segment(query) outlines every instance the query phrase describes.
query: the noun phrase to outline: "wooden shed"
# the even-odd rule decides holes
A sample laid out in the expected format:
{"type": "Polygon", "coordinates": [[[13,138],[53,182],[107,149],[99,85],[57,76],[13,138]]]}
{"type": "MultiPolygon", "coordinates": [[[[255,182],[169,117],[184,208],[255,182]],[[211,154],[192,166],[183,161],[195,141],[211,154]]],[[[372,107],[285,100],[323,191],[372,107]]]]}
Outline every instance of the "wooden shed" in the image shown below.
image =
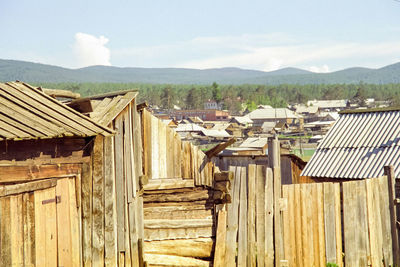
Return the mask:
{"type": "MultiPolygon", "coordinates": [[[[96,106],[91,115],[92,119],[76,111],[44,93],[39,89],[24,83],[17,82],[0,84],[0,248],[1,262],[3,266],[84,266],[98,265],[117,266],[139,266],[141,257],[140,242],[141,216],[140,199],[136,197],[141,166],[140,152],[134,149],[134,142],[140,143],[140,131],[134,127],[137,117],[136,108],[132,103],[136,94],[131,92],[118,97],[111,97],[114,103],[109,110],[96,106]]],[[[104,96],[97,103],[105,105],[106,101],[104,96]]]]}

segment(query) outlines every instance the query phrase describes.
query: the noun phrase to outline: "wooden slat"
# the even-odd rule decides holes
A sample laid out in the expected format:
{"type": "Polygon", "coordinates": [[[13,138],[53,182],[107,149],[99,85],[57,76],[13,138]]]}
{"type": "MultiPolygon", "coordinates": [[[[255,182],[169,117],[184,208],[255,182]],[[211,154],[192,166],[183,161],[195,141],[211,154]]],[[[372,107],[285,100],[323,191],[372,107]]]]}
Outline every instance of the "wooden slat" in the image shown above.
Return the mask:
{"type": "Polygon", "coordinates": [[[324,215],[325,233],[326,261],[330,263],[337,263],[336,252],[336,238],[335,215],[335,202],[334,185],[331,183],[324,183],[324,215]]]}
{"type": "Polygon", "coordinates": [[[313,245],[313,258],[314,266],[323,266],[325,262],[320,262],[320,258],[319,237],[319,225],[318,202],[320,201],[318,198],[318,190],[317,185],[319,184],[311,184],[311,195],[312,197],[310,198],[311,204],[311,212],[312,220],[311,229],[313,245]]]}
{"type": "Polygon", "coordinates": [[[256,266],[256,254],[257,256],[256,247],[256,236],[255,238],[256,231],[255,227],[256,203],[256,165],[251,163],[248,167],[248,180],[247,178],[248,186],[248,195],[247,224],[248,240],[247,238],[248,256],[248,262],[247,266],[256,266]]]}
{"type": "Polygon", "coordinates": [[[256,200],[256,240],[257,262],[257,266],[264,266],[265,258],[265,244],[266,240],[265,231],[266,216],[267,210],[266,211],[265,192],[265,186],[266,178],[265,169],[260,165],[256,165],[256,176],[255,174],[256,182],[256,191],[255,196],[256,200]]]}
{"type": "Polygon", "coordinates": [[[0,180],[2,183],[19,182],[26,182],[32,180],[46,179],[50,177],[61,177],[71,175],[75,175],[79,173],[81,169],[81,164],[40,164],[42,165],[24,166],[0,166],[0,180]]]}
{"type": "Polygon", "coordinates": [[[383,260],[385,264],[393,262],[392,245],[391,230],[390,221],[386,218],[390,218],[390,213],[388,203],[389,199],[388,190],[388,185],[387,176],[382,176],[384,177],[379,178],[379,207],[381,215],[381,223],[382,239],[383,249],[382,247],[383,260]]]}
{"type": "Polygon", "coordinates": [[[37,181],[25,183],[12,185],[6,185],[0,186],[0,197],[8,196],[18,194],[35,191],[36,190],[46,189],[52,187],[56,186],[57,182],[57,179],[49,179],[45,180],[37,181]]]}
{"type": "MultiPolygon", "coordinates": [[[[206,258],[210,258],[212,255],[214,240],[211,238],[197,238],[195,239],[177,239],[165,240],[146,242],[144,244],[144,250],[146,254],[157,254],[172,255],[186,257],[206,258]]],[[[220,265],[224,267],[227,265],[220,265]]]]}
{"type": "Polygon", "coordinates": [[[293,255],[291,245],[290,227],[289,210],[288,208],[290,206],[289,199],[289,192],[291,187],[289,186],[283,185],[282,188],[282,198],[286,200],[288,202],[288,206],[284,211],[283,209],[283,223],[282,230],[283,228],[284,253],[286,256],[285,258],[288,262],[290,266],[293,266],[293,258],[292,260],[293,255]]]}
{"type": "Polygon", "coordinates": [[[177,178],[182,177],[182,169],[181,164],[183,151],[182,147],[182,143],[181,139],[179,135],[173,131],[174,139],[174,172],[175,170],[174,177],[177,178]]]}
{"type": "Polygon", "coordinates": [[[104,233],[105,243],[105,266],[117,266],[118,255],[117,252],[117,210],[116,203],[117,205],[116,196],[115,166],[114,157],[114,141],[113,137],[104,137],[104,174],[105,184],[104,188],[105,204],[104,210],[105,209],[104,233]]]}
{"type": "Polygon", "coordinates": [[[343,258],[342,239],[342,235],[343,237],[342,230],[342,219],[341,221],[342,216],[341,197],[341,193],[340,184],[336,183],[334,185],[335,206],[335,223],[336,243],[336,258],[338,266],[343,266],[343,258]]]}
{"type": "Polygon", "coordinates": [[[370,242],[369,243],[371,255],[371,260],[372,266],[381,266],[382,261],[383,257],[382,254],[381,231],[381,226],[380,219],[381,217],[379,209],[376,208],[379,207],[379,198],[375,195],[374,188],[379,188],[379,184],[375,183],[379,182],[376,178],[366,180],[367,210],[367,214],[369,234],[369,238],[370,242]]]}
{"type": "Polygon", "coordinates": [[[82,243],[83,247],[82,251],[83,261],[84,266],[92,266],[92,189],[93,191],[92,184],[92,163],[84,163],[82,166],[82,243]]]}
{"type": "Polygon", "coordinates": [[[318,236],[319,256],[318,260],[320,265],[321,266],[325,265],[326,261],[325,241],[325,237],[324,216],[324,199],[323,184],[319,182],[316,186],[317,190],[317,201],[316,206],[317,204],[318,220],[318,236]]]}
{"type": "Polygon", "coordinates": [[[76,179],[80,179],[77,177],[75,178],[68,178],[69,194],[68,198],[69,198],[70,221],[71,233],[71,256],[72,266],[81,266],[82,259],[81,254],[81,249],[82,245],[80,235],[81,231],[80,230],[80,213],[79,206],[76,200],[80,197],[76,195],[78,191],[76,188],[76,179]]]}
{"type": "Polygon", "coordinates": [[[239,212],[240,216],[239,217],[238,242],[238,266],[246,266],[247,262],[248,251],[247,246],[247,189],[247,171],[245,167],[243,167],[241,173],[240,193],[239,212]]]}
{"type": "Polygon", "coordinates": [[[36,262],[36,266],[57,266],[57,223],[56,202],[46,203],[48,204],[42,204],[42,201],[55,198],[55,187],[47,189],[35,191],[35,228],[36,262]]]}
{"type": "Polygon", "coordinates": [[[226,265],[225,259],[226,249],[226,232],[227,226],[226,215],[226,211],[222,210],[221,209],[218,213],[218,220],[216,236],[215,248],[214,261],[214,267],[225,267],[226,265]]]}
{"type": "Polygon", "coordinates": [[[12,266],[22,266],[24,263],[24,258],[23,247],[24,249],[23,230],[22,203],[22,194],[17,195],[10,197],[11,227],[11,233],[10,231],[11,239],[11,248],[12,266]]]}
{"type": "Polygon", "coordinates": [[[24,241],[24,248],[23,246],[24,254],[24,266],[34,266],[36,261],[35,258],[35,220],[34,197],[34,193],[32,192],[30,193],[24,193],[23,196],[23,212],[22,210],[24,221],[24,227],[23,231],[24,241]]]}
{"type": "Polygon", "coordinates": [[[158,119],[153,116],[151,116],[151,138],[152,158],[151,156],[152,164],[152,176],[148,178],[152,178],[154,179],[162,177],[161,176],[160,169],[160,159],[159,142],[160,144],[159,138],[158,119]]]}
{"type": "Polygon", "coordinates": [[[226,250],[226,260],[227,266],[236,266],[236,261],[237,237],[238,228],[239,202],[240,183],[241,177],[241,173],[242,167],[237,167],[233,169],[235,173],[234,184],[231,192],[232,198],[232,203],[227,205],[228,206],[227,215],[227,236],[226,241],[227,245],[226,250]]]}
{"type": "Polygon", "coordinates": [[[288,223],[289,221],[289,229],[288,233],[290,238],[290,243],[289,248],[290,246],[290,252],[288,253],[285,252],[285,255],[288,255],[289,266],[299,266],[299,259],[297,259],[296,246],[296,224],[299,220],[295,219],[295,205],[296,207],[295,200],[295,186],[293,185],[289,185],[291,186],[286,186],[288,191],[287,202],[288,200],[288,206],[287,208],[289,216],[288,223]]]}
{"type": "Polygon", "coordinates": [[[1,257],[0,266],[4,267],[8,266],[12,266],[12,255],[11,250],[12,252],[11,237],[12,239],[11,230],[11,218],[10,201],[10,197],[0,198],[0,253],[1,257]]]}
{"type": "Polygon", "coordinates": [[[183,188],[194,187],[194,180],[192,179],[172,178],[174,179],[155,179],[149,180],[148,185],[147,183],[144,187],[145,190],[153,190],[183,188]]]}
{"type": "Polygon", "coordinates": [[[159,152],[159,168],[160,174],[159,178],[169,178],[167,174],[167,138],[166,129],[167,125],[163,124],[161,120],[157,119],[158,127],[158,132],[159,152]]]}
{"type": "Polygon", "coordinates": [[[171,255],[146,254],[145,257],[146,262],[151,266],[190,266],[197,267],[197,266],[201,267],[206,266],[210,266],[210,263],[207,261],[189,257],[183,257],[171,255]]]}
{"type": "Polygon", "coordinates": [[[72,266],[72,242],[71,225],[69,195],[70,195],[69,188],[68,178],[64,178],[59,180],[57,184],[56,191],[56,196],[61,196],[61,201],[56,205],[57,215],[57,228],[58,236],[57,240],[58,260],[58,264],[61,266],[72,266]]]}
{"type": "Polygon", "coordinates": [[[212,227],[198,227],[196,228],[163,228],[149,229],[145,229],[144,234],[144,240],[148,241],[155,240],[179,239],[189,239],[205,237],[215,237],[215,229],[212,227]]]}
{"type": "Polygon", "coordinates": [[[266,215],[265,222],[265,266],[273,266],[274,262],[274,238],[273,240],[274,232],[274,190],[273,177],[273,173],[271,168],[267,168],[265,176],[266,177],[265,188],[265,217],[266,215]]]}

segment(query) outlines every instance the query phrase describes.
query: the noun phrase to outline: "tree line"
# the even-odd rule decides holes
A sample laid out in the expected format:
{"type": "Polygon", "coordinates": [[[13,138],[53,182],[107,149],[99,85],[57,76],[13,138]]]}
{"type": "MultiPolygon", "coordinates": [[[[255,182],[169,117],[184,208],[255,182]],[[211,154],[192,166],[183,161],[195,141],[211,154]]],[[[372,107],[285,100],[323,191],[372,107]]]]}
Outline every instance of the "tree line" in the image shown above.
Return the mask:
{"type": "Polygon", "coordinates": [[[251,110],[257,107],[257,105],[270,105],[274,107],[285,107],[290,103],[305,103],[309,100],[317,99],[321,100],[344,99],[356,99],[375,98],[375,100],[387,100],[391,101],[392,105],[400,105],[400,84],[367,84],[363,83],[351,84],[310,84],[304,85],[292,84],[270,85],[243,84],[241,85],[222,85],[215,83],[209,85],[155,84],[129,83],[33,83],[34,85],[48,88],[70,90],[81,94],[81,96],[89,96],[113,91],[135,89],[139,91],[139,102],[146,101],[152,105],[167,109],[173,108],[175,105],[185,109],[202,109],[204,104],[207,100],[211,99],[223,104],[224,109],[227,109],[234,113],[238,113],[246,107],[251,110]]]}

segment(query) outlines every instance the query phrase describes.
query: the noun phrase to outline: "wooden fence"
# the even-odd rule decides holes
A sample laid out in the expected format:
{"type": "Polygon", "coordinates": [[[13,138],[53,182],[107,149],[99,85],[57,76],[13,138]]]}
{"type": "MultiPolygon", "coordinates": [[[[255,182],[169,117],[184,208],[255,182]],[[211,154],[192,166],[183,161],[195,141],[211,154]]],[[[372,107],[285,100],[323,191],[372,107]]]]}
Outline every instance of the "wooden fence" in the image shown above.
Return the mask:
{"type": "Polygon", "coordinates": [[[196,185],[203,185],[212,186],[214,170],[214,164],[208,160],[206,156],[200,149],[189,142],[181,140],[180,136],[172,129],[150,113],[149,111],[143,109],[142,119],[143,121],[142,126],[144,166],[144,172],[149,179],[177,178],[194,179],[196,185]]]}

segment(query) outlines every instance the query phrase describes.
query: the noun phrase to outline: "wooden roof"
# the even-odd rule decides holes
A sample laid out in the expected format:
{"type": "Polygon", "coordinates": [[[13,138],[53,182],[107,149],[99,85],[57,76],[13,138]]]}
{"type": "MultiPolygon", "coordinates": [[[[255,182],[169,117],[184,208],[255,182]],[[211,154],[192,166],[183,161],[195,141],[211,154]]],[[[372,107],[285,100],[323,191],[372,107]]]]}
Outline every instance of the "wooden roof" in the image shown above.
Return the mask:
{"type": "Polygon", "coordinates": [[[7,83],[0,83],[0,140],[13,140],[42,139],[62,137],[83,137],[94,136],[99,134],[106,135],[112,134],[113,131],[97,123],[85,116],[46,94],[39,88],[20,82],[9,82],[7,83]]]}
{"type": "Polygon", "coordinates": [[[106,126],[110,124],[122,111],[130,103],[135,99],[139,92],[132,90],[129,91],[124,91],[116,92],[112,94],[108,94],[88,97],[91,99],[93,110],[90,114],[90,118],[102,125],[106,126]]]}

